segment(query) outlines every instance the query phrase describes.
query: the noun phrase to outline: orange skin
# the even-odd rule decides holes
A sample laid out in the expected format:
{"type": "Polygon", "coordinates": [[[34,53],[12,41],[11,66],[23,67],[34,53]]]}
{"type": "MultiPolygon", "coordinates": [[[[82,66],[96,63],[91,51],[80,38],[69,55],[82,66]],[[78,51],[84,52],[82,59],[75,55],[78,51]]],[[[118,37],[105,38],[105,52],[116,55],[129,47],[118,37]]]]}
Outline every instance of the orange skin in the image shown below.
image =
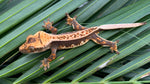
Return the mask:
{"type": "Polygon", "coordinates": [[[49,18],[47,22],[44,21],[44,23],[43,27],[50,30],[52,33],[53,34],[49,34],[45,32],[41,31],[40,31],[33,35],[29,35],[26,39],[26,42],[22,45],[19,47],[19,51],[23,53],[37,53],[45,51],[49,49],[51,49],[51,55],[47,58],[43,58],[45,59],[41,61],[42,63],[43,64],[39,67],[43,67],[44,65],[44,70],[47,70],[49,67],[49,62],[50,62],[56,58],[56,53],[57,49],[65,49],[74,48],[83,45],[89,41],[89,40],[93,40],[95,43],[110,47],[110,49],[113,53],[114,50],[118,55],[119,53],[119,51],[117,49],[117,43],[119,42],[118,40],[114,42],[110,41],[107,40],[97,35],[97,33],[101,30],[118,29],[118,28],[122,27],[123,29],[124,27],[125,26],[129,28],[130,27],[135,27],[140,26],[145,24],[146,23],[141,23],[127,24],[116,25],[120,27],[118,27],[114,26],[114,28],[109,26],[113,26],[114,25],[107,26],[109,25],[104,25],[96,27],[87,28],[82,26],[76,21],[76,17],[72,18],[67,14],[66,13],[67,17],[67,24],[74,26],[72,27],[77,31],[67,33],[59,34],[57,34],[57,28],[56,28],[52,26],[52,22],[49,21],[49,18]],[[109,27],[106,29],[105,28],[105,27],[109,27]]]}

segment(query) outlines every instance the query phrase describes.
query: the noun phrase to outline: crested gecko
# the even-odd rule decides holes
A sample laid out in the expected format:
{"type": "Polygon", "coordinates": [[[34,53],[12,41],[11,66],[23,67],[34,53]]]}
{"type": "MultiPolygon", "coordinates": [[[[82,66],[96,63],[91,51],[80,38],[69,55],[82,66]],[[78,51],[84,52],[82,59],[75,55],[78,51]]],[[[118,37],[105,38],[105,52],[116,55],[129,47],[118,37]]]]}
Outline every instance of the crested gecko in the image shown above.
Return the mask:
{"type": "Polygon", "coordinates": [[[81,25],[76,21],[76,16],[72,18],[66,12],[67,18],[67,24],[73,26],[73,30],[74,28],[76,31],[59,34],[57,34],[57,28],[53,27],[52,25],[53,23],[48,19],[46,23],[44,20],[44,24],[43,27],[50,30],[53,33],[51,34],[47,33],[43,31],[39,31],[33,35],[29,35],[26,39],[26,42],[19,47],[19,51],[23,53],[37,53],[51,49],[51,53],[49,57],[47,58],[45,58],[41,61],[42,63],[40,67],[44,67],[44,70],[47,70],[49,67],[49,62],[50,62],[56,58],[56,51],[61,49],[65,49],[74,48],[83,45],[89,41],[90,40],[91,40],[96,43],[101,45],[110,47],[110,49],[113,53],[114,50],[118,55],[119,53],[119,51],[117,49],[117,43],[119,42],[118,40],[114,42],[107,40],[99,36],[98,37],[98,32],[103,31],[101,30],[119,29],[135,27],[137,27],[145,24],[145,22],[139,23],[133,23],[115,24],[109,24],[92,27],[88,28],[81,25]]]}

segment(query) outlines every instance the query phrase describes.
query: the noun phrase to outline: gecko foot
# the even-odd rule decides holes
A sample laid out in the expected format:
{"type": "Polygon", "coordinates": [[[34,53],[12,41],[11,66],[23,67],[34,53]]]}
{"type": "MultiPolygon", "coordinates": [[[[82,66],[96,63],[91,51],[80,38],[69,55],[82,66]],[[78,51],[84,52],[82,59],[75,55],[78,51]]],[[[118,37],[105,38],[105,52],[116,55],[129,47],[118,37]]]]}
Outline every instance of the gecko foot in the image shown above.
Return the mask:
{"type": "Polygon", "coordinates": [[[44,69],[45,71],[50,67],[49,62],[47,58],[43,58],[45,59],[41,60],[42,64],[39,66],[42,67],[44,66],[44,69]]]}
{"type": "Polygon", "coordinates": [[[48,18],[46,23],[44,20],[44,25],[41,27],[45,27],[43,28],[48,29],[52,27],[53,22],[50,22],[50,19],[48,18]]]}
{"type": "Polygon", "coordinates": [[[113,46],[110,47],[111,52],[114,52],[115,50],[116,54],[120,54],[117,48],[117,43],[120,41],[118,40],[114,42],[113,46]]]}
{"type": "Polygon", "coordinates": [[[67,23],[68,25],[72,25],[73,20],[76,20],[77,16],[75,16],[72,18],[70,17],[68,13],[66,13],[67,19],[67,23]]]}
{"type": "Polygon", "coordinates": [[[57,28],[56,28],[52,26],[53,24],[54,23],[49,21],[51,20],[49,18],[46,23],[44,20],[44,25],[41,27],[45,27],[44,28],[49,30],[54,34],[58,33],[57,32],[57,28]]]}

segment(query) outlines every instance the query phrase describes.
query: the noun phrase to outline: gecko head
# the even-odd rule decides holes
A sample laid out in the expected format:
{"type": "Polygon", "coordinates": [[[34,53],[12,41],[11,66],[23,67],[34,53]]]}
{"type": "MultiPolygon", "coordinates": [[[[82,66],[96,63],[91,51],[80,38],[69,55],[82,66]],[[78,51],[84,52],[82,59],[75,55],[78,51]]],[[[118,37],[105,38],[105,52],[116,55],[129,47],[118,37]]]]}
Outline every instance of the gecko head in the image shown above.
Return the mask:
{"type": "Polygon", "coordinates": [[[33,35],[29,35],[26,39],[26,42],[19,47],[19,51],[23,53],[34,53],[41,52],[47,50],[47,48],[45,48],[41,41],[42,40],[38,37],[33,35]]]}
{"type": "Polygon", "coordinates": [[[75,21],[77,17],[75,16],[72,18],[70,17],[68,13],[66,13],[67,19],[67,23],[68,25],[72,25],[73,21],[75,21]]]}

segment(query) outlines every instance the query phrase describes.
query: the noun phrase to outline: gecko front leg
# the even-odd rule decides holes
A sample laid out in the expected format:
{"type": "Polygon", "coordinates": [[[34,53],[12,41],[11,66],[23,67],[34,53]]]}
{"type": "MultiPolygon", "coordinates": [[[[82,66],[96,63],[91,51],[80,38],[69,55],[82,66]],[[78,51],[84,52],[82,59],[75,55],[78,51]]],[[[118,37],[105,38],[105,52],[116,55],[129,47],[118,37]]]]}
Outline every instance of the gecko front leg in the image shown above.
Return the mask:
{"type": "Polygon", "coordinates": [[[48,18],[46,23],[44,20],[44,24],[46,24],[41,27],[45,27],[44,28],[49,30],[53,33],[51,34],[57,34],[57,28],[56,28],[52,26],[53,22],[50,22],[50,18],[49,20],[48,18]]]}
{"type": "Polygon", "coordinates": [[[52,46],[51,49],[51,55],[47,58],[45,58],[41,61],[42,63],[40,67],[43,67],[44,65],[44,69],[45,71],[50,67],[49,62],[50,62],[56,58],[56,54],[57,48],[56,46],[52,46]]]}
{"type": "Polygon", "coordinates": [[[68,13],[66,13],[67,19],[67,24],[73,26],[73,29],[78,30],[76,31],[81,30],[82,30],[86,28],[86,27],[83,26],[79,24],[76,20],[77,17],[76,16],[72,18],[70,17],[68,13]]]}

